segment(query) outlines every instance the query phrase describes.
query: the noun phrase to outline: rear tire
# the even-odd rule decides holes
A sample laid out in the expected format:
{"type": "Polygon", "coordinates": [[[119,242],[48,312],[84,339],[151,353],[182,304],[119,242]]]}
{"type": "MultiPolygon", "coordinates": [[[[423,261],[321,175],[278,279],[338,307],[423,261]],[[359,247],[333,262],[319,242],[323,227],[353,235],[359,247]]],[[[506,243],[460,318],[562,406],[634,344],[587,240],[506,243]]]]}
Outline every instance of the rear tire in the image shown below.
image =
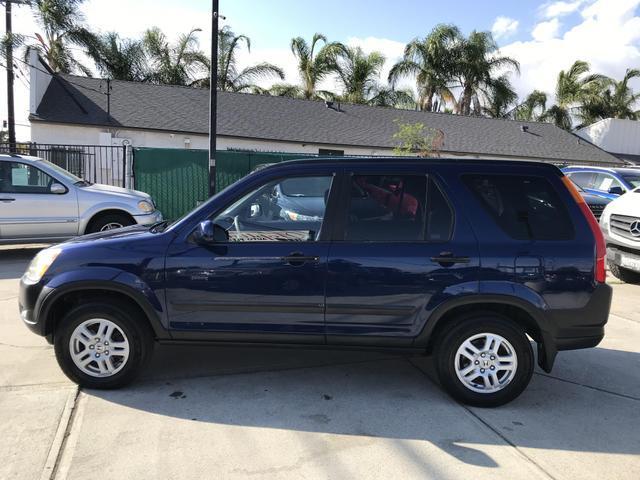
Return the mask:
{"type": "Polygon", "coordinates": [[[107,214],[101,215],[91,221],[85,232],[88,233],[94,233],[123,227],[135,224],[135,221],[128,215],[124,213],[109,213],[107,214]]]}
{"type": "Polygon", "coordinates": [[[67,313],[57,326],[54,337],[54,348],[57,361],[67,377],[82,387],[97,389],[110,389],[119,388],[131,382],[151,356],[154,344],[152,332],[145,319],[132,316],[126,305],[115,302],[110,304],[98,302],[81,305],[67,313]]]}
{"type": "Polygon", "coordinates": [[[459,319],[439,340],[435,353],[435,362],[439,379],[444,389],[453,397],[463,403],[479,407],[496,407],[507,403],[518,397],[528,385],[534,371],[534,354],[530,343],[523,328],[501,315],[489,312],[476,314],[459,319]]]}
{"type": "Polygon", "coordinates": [[[629,270],[611,262],[608,262],[609,269],[613,276],[626,283],[636,284],[640,283],[640,273],[630,270],[629,270]]]}

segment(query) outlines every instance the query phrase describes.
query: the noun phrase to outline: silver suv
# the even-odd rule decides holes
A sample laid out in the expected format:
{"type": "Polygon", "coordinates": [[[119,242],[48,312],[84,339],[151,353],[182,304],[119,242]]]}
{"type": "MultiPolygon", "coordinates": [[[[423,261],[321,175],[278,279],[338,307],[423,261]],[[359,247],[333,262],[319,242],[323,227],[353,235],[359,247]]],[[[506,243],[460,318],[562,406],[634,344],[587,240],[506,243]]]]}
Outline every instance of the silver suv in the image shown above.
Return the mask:
{"type": "Polygon", "coordinates": [[[0,154],[0,244],[44,242],[57,242],[79,235],[137,224],[152,224],[162,220],[162,215],[156,208],[152,199],[148,194],[130,189],[91,183],[79,178],[51,162],[34,157],[0,154]]]}

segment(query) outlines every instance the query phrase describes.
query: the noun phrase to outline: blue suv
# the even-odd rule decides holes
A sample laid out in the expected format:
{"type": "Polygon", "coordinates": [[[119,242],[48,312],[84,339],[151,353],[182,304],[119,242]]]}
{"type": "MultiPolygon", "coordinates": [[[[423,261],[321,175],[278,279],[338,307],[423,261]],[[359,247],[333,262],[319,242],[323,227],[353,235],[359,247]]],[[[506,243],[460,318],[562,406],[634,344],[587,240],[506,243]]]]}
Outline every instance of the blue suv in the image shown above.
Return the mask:
{"type": "Polygon", "coordinates": [[[618,198],[619,196],[640,186],[640,169],[636,168],[615,168],[582,166],[569,166],[561,170],[575,183],[588,193],[597,195],[610,200],[618,198]]]}
{"type": "Polygon", "coordinates": [[[21,281],[20,314],[29,329],[53,342],[59,364],[69,378],[89,388],[116,388],[130,382],[149,358],[155,342],[196,342],[370,348],[432,354],[441,384],[455,399],[477,406],[497,406],[512,400],[526,388],[536,364],[530,338],[537,344],[537,364],[549,373],[559,350],[595,347],[603,338],[612,292],[605,282],[605,246],[598,224],[572,183],[553,165],[531,162],[385,158],[331,158],[283,162],[248,175],[176,222],[136,226],[84,236],[44,250],[35,257],[21,281]]]}

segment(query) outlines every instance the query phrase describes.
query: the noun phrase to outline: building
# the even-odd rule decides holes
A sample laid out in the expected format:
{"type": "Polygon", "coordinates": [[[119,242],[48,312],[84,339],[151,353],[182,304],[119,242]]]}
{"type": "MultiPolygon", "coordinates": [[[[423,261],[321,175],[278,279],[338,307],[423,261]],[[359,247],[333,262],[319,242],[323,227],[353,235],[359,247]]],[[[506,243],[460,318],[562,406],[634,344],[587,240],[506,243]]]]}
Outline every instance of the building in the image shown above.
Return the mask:
{"type": "Polygon", "coordinates": [[[626,162],[640,165],[640,121],[608,118],[597,122],[581,129],[576,132],[577,135],[596,145],[620,159],[626,162]]]}
{"type": "MultiPolygon", "coordinates": [[[[556,163],[618,165],[621,161],[588,141],[547,123],[526,122],[425,112],[237,93],[220,92],[218,96],[217,141],[218,149],[235,149],[300,153],[360,155],[389,155],[397,144],[393,136],[398,129],[398,123],[421,123],[439,133],[438,148],[442,156],[500,159],[504,158],[549,161],[556,163]]],[[[39,144],[120,145],[124,142],[139,147],[161,147],[203,149],[208,148],[209,91],[204,89],[121,81],[114,81],[51,73],[39,58],[32,59],[30,119],[32,141],[39,144]]]]}

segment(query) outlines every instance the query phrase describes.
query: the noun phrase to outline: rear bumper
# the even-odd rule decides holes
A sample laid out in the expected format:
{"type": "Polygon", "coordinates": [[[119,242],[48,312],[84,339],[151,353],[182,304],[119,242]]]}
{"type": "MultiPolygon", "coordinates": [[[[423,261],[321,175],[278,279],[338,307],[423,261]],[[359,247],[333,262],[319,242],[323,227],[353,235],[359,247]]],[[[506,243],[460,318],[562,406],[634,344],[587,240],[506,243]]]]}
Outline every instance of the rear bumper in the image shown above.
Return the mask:
{"type": "Polygon", "coordinates": [[[588,302],[584,307],[577,309],[555,309],[548,312],[546,324],[542,330],[542,342],[538,343],[539,354],[538,363],[547,372],[551,371],[552,366],[558,351],[591,348],[596,346],[604,339],[605,328],[609,315],[612,296],[612,288],[606,284],[598,284],[592,293],[588,302]]]}

